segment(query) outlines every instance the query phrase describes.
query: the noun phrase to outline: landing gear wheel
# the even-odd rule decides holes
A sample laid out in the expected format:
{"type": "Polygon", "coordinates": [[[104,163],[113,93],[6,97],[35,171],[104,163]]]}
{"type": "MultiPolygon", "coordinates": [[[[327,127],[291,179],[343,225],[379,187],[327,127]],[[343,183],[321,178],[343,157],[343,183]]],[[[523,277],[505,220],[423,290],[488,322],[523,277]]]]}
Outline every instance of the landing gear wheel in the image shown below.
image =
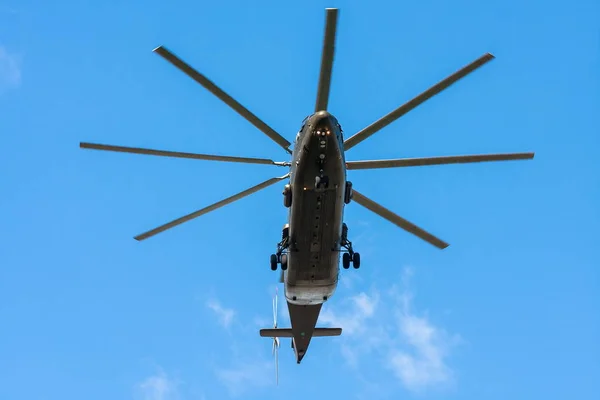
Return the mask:
{"type": "Polygon", "coordinates": [[[360,254],[358,253],[354,253],[352,259],[353,267],[356,269],[360,268],[360,254]]]}
{"type": "Polygon", "coordinates": [[[287,258],[287,254],[283,254],[280,256],[281,260],[281,268],[283,271],[287,270],[287,262],[288,262],[287,258]]]}
{"type": "Polygon", "coordinates": [[[351,257],[350,256],[348,253],[343,253],[342,258],[342,265],[344,269],[348,269],[350,266],[351,257]]]}
{"type": "Polygon", "coordinates": [[[277,256],[274,254],[273,253],[270,257],[270,262],[271,270],[273,270],[273,271],[277,270],[277,265],[278,263],[277,256]]]}

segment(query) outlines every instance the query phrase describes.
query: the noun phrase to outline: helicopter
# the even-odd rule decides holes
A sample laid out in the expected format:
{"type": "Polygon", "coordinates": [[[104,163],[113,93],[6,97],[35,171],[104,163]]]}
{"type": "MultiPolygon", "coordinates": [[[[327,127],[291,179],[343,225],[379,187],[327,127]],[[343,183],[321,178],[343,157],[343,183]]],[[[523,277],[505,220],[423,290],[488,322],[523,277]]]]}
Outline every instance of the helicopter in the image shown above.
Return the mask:
{"type": "Polygon", "coordinates": [[[492,60],[494,55],[486,53],[433,86],[347,139],[338,120],[328,109],[338,16],[338,8],[327,8],[319,78],[314,112],[304,119],[293,144],[163,45],[152,50],[204,87],[234,110],[281,147],[291,156],[291,160],[280,162],[268,159],[179,152],[81,142],[79,147],[87,149],[215,161],[271,165],[286,168],[288,173],[278,177],[274,177],[220,201],[136,236],[136,240],[141,241],[283,181],[283,204],[288,210],[288,221],[283,226],[281,239],[277,244],[275,253],[270,255],[270,268],[274,271],[281,270],[279,280],[283,287],[291,324],[291,328],[279,328],[275,320],[274,327],[259,330],[260,336],[274,338],[274,353],[279,346],[279,338],[290,338],[297,364],[303,361],[312,337],[339,336],[343,332],[341,328],[316,327],[322,305],[332,297],[337,287],[341,261],[342,269],[360,269],[361,260],[348,236],[348,227],[344,221],[345,206],[356,203],[421,239],[440,249],[445,249],[449,244],[386,208],[355,189],[347,177],[347,171],[452,164],[534,159],[534,152],[352,161],[346,161],[346,152],[427,100],[492,60]]]}

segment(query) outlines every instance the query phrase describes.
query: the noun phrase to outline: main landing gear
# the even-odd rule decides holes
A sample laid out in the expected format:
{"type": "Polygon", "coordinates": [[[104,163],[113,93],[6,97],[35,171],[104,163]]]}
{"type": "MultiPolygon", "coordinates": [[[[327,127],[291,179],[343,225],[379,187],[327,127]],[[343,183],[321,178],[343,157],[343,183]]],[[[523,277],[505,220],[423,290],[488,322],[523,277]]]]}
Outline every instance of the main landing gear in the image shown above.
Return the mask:
{"type": "Polygon", "coordinates": [[[351,263],[356,270],[360,267],[360,254],[354,251],[351,243],[347,237],[348,229],[347,225],[343,222],[342,228],[341,247],[346,249],[348,251],[342,254],[342,265],[344,269],[349,269],[351,263]]]}
{"type": "MultiPolygon", "coordinates": [[[[277,253],[270,255],[270,264],[271,270],[276,271],[278,268],[279,263],[283,271],[287,270],[287,250],[290,246],[289,237],[289,226],[287,223],[282,230],[282,240],[277,245],[277,253]]],[[[360,255],[358,252],[354,252],[352,244],[347,238],[348,230],[347,224],[343,223],[342,228],[342,233],[340,246],[347,251],[342,254],[342,265],[344,269],[349,269],[351,263],[354,268],[356,269],[360,268],[360,255]]]]}
{"type": "Polygon", "coordinates": [[[281,269],[285,271],[287,268],[287,253],[286,251],[289,246],[289,224],[286,224],[283,229],[282,234],[282,241],[277,244],[277,253],[270,256],[270,262],[271,270],[275,271],[278,267],[278,264],[281,264],[281,269]]]}

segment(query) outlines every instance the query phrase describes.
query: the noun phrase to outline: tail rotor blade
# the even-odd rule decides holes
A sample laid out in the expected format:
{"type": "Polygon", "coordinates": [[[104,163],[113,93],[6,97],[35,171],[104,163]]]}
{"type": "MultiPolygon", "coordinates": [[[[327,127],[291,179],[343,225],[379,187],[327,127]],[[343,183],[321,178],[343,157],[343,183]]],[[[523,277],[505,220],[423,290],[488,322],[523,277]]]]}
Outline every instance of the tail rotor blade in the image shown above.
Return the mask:
{"type": "Polygon", "coordinates": [[[491,53],[486,53],[475,61],[467,65],[411,100],[349,138],[344,143],[344,149],[346,151],[363,141],[372,135],[410,111],[430,98],[436,95],[470,73],[495,58],[491,53]]]}
{"type": "Polygon", "coordinates": [[[328,8],[326,11],[326,24],[322,51],[320,73],[318,86],[317,97],[315,108],[315,112],[327,110],[330,90],[332,70],[334,58],[336,33],[337,27],[338,9],[332,8],[328,8]]]}
{"type": "Polygon", "coordinates": [[[156,53],[172,64],[200,84],[260,130],[289,153],[292,153],[289,149],[291,143],[251,112],[216,85],[202,74],[197,71],[165,47],[161,45],[153,50],[156,53]]]}
{"type": "MultiPolygon", "coordinates": [[[[273,346],[272,351],[275,358],[276,378],[276,382],[278,385],[278,350],[280,346],[279,337],[273,337],[273,346]]],[[[278,310],[277,306],[278,302],[278,288],[276,287],[275,291],[275,295],[273,299],[273,327],[277,329],[277,314],[278,310]]]]}
{"type": "Polygon", "coordinates": [[[277,341],[277,345],[275,348],[275,363],[276,379],[276,383],[278,386],[278,349],[279,345],[277,341]]]}
{"type": "Polygon", "coordinates": [[[199,210],[160,226],[137,236],[134,238],[139,241],[144,240],[157,234],[200,216],[208,213],[247,196],[265,188],[289,177],[289,173],[280,177],[272,178],[232,196],[199,210]]]}

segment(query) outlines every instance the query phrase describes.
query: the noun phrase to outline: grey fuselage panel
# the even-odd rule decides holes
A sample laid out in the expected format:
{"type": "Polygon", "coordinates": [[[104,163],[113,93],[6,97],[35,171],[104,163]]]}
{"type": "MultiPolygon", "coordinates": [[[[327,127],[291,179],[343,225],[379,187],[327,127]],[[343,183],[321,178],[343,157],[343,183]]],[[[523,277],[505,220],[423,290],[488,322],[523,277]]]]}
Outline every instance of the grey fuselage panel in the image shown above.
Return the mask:
{"type": "Polygon", "coordinates": [[[338,280],[340,249],[346,180],[346,172],[343,145],[342,130],[336,119],[327,112],[320,111],[307,118],[298,135],[294,147],[290,176],[290,182],[292,193],[292,202],[289,213],[289,231],[288,266],[285,275],[285,296],[290,303],[300,305],[312,305],[324,303],[334,293],[338,280]]]}

